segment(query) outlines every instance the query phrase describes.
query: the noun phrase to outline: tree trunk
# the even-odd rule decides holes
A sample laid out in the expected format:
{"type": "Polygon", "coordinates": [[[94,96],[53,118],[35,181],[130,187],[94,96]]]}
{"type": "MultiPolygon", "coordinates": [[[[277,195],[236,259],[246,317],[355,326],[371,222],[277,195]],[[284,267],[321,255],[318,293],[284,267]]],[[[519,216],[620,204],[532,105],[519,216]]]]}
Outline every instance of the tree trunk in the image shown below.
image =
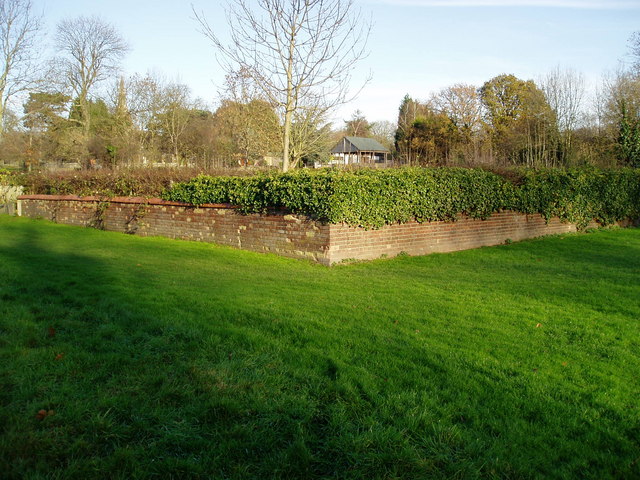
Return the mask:
{"type": "Polygon", "coordinates": [[[288,108],[285,114],[284,130],[283,147],[283,166],[282,168],[283,172],[287,172],[290,167],[289,155],[290,145],[291,123],[292,113],[288,108]]]}
{"type": "Polygon", "coordinates": [[[80,100],[79,98],[81,112],[82,120],[83,131],[85,139],[88,139],[90,130],[90,116],[89,101],[86,93],[82,93],[80,100]]]}

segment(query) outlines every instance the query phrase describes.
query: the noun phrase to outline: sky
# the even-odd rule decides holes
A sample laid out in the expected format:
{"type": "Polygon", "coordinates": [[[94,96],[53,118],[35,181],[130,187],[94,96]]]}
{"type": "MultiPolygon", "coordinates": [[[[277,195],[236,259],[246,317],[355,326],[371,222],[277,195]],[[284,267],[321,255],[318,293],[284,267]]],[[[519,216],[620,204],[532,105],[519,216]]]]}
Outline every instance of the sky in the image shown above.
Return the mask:
{"type": "MultiPolygon", "coordinates": [[[[632,33],[640,30],[640,0],[355,0],[355,11],[373,24],[367,47],[369,55],[354,67],[352,86],[356,91],[370,77],[355,100],[337,109],[333,116],[334,125],[340,125],[359,109],[369,121],[396,121],[400,101],[407,94],[416,99],[425,100],[433,93],[459,82],[478,86],[500,74],[512,74],[524,80],[537,80],[555,68],[570,68],[585,75],[590,92],[594,90],[605,74],[614,72],[622,62],[628,62],[628,40],[632,33]]],[[[224,80],[224,72],[216,60],[214,49],[209,40],[200,32],[191,7],[203,14],[212,28],[224,38],[228,31],[224,10],[225,0],[32,0],[36,10],[43,13],[47,33],[42,37],[42,52],[51,52],[56,26],[61,20],[84,16],[97,15],[117,28],[131,48],[123,63],[125,74],[155,72],[190,86],[193,94],[214,109],[224,80]]]]}

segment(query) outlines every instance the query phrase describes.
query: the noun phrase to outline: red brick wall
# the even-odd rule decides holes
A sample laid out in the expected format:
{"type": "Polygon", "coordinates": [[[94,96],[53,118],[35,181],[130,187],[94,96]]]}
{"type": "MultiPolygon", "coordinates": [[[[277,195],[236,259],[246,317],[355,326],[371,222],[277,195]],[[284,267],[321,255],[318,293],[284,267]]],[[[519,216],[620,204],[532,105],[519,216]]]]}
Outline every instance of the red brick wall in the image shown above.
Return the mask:
{"type": "Polygon", "coordinates": [[[463,216],[455,222],[438,221],[422,223],[414,222],[390,225],[380,230],[369,231],[344,225],[331,225],[330,263],[334,263],[349,259],[365,259],[378,258],[385,255],[391,257],[403,252],[413,255],[422,255],[437,252],[448,252],[501,244],[508,240],[516,241],[545,235],[577,231],[575,225],[562,223],[557,219],[552,219],[547,225],[541,215],[527,215],[514,212],[501,212],[484,221],[463,216]]]}
{"type": "Polygon", "coordinates": [[[216,243],[259,252],[268,252],[290,257],[308,259],[327,265],[351,259],[366,260],[387,256],[391,257],[403,252],[412,255],[422,255],[435,252],[448,252],[498,244],[546,235],[576,231],[575,225],[563,223],[554,218],[547,224],[541,216],[506,212],[496,213],[488,220],[480,220],[463,217],[455,222],[417,222],[389,225],[375,231],[341,224],[326,225],[301,216],[283,214],[243,215],[228,205],[207,205],[197,208],[183,204],[155,199],[129,198],[111,198],[107,203],[93,197],[30,195],[20,197],[18,214],[29,217],[42,217],[53,221],[72,225],[89,226],[145,236],[159,236],[216,243]]]}
{"type": "Polygon", "coordinates": [[[29,195],[20,197],[19,215],[35,218],[39,217],[66,224],[93,227],[145,236],[156,236],[216,243],[259,252],[267,252],[295,258],[304,258],[328,265],[329,226],[316,223],[304,217],[289,215],[242,215],[229,205],[208,205],[198,208],[183,204],[155,199],[129,198],[111,198],[107,203],[93,197],[29,195]]]}

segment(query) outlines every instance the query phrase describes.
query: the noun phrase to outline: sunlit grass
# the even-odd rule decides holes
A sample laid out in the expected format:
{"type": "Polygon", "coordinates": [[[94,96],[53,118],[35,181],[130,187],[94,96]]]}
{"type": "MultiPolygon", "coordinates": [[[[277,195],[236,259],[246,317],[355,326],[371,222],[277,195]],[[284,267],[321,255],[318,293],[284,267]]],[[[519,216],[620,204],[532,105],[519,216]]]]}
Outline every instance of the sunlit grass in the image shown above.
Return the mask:
{"type": "Polygon", "coordinates": [[[298,261],[203,244],[136,237],[0,216],[0,470],[6,478],[532,478],[631,478],[640,476],[640,229],[619,230],[550,238],[453,254],[401,258],[329,268],[298,261]]]}

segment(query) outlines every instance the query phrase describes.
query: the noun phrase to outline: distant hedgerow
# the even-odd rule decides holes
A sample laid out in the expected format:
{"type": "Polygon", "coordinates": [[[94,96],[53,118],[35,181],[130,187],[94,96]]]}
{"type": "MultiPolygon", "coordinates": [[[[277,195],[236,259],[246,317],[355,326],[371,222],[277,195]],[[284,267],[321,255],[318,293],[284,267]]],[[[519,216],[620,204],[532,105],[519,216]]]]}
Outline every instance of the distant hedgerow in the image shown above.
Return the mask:
{"type": "MultiPolygon", "coordinates": [[[[12,183],[24,186],[27,193],[34,194],[93,196],[102,196],[106,197],[121,196],[157,197],[175,182],[186,182],[198,175],[204,173],[216,175],[228,175],[231,170],[219,169],[213,171],[187,167],[173,168],[136,167],[113,170],[109,169],[60,171],[53,172],[43,171],[16,174],[11,177],[12,183]]],[[[254,173],[246,170],[245,174],[250,175],[254,173]]],[[[235,175],[239,174],[236,168],[235,175]]],[[[2,179],[0,172],[0,182],[2,179]]]]}

